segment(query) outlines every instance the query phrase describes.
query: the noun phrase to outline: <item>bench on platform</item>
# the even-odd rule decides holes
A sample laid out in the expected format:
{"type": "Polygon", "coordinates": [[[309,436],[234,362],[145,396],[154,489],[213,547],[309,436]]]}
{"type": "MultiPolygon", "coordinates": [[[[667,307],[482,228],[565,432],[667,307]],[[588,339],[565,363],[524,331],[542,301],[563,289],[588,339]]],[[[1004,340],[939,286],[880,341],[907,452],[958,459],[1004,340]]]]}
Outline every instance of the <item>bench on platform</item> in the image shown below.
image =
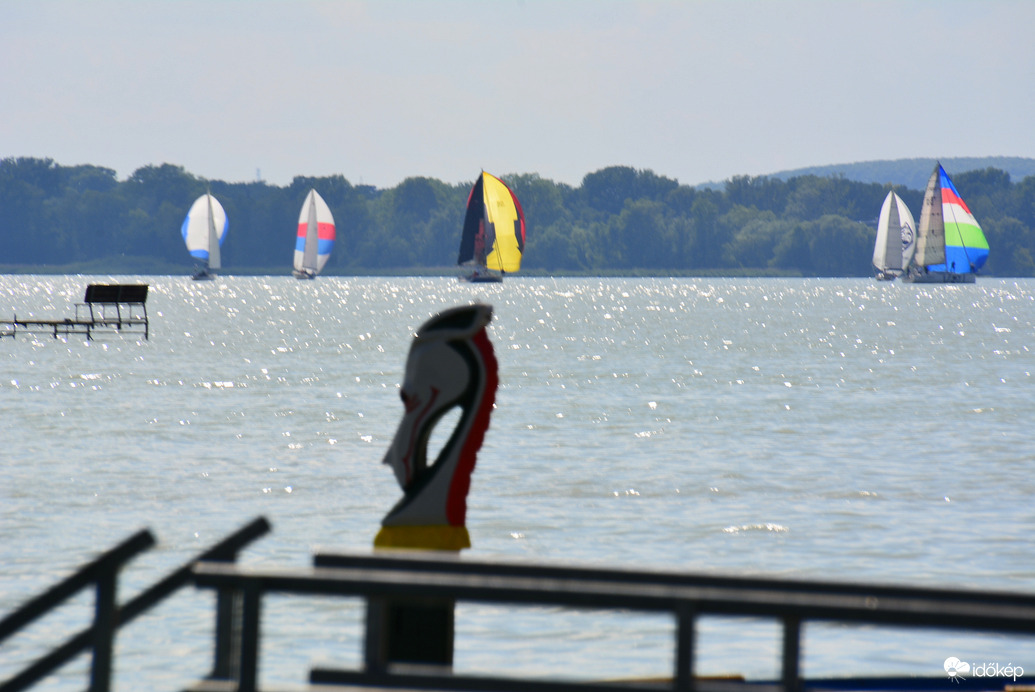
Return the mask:
{"type": "Polygon", "coordinates": [[[146,302],[149,286],[145,284],[92,284],[87,286],[83,303],[76,303],[76,320],[81,319],[81,313],[85,322],[86,314],[93,327],[110,327],[120,330],[125,327],[142,326],[145,339],[149,338],[149,323],[146,308],[146,302]]]}
{"type": "Polygon", "coordinates": [[[149,320],[146,307],[146,302],[149,286],[145,284],[89,284],[86,289],[83,302],[75,303],[75,317],[60,319],[20,319],[15,315],[13,319],[0,323],[0,336],[14,337],[18,331],[51,333],[55,339],[60,335],[84,334],[88,340],[92,338],[94,329],[113,329],[121,332],[129,330],[140,329],[145,339],[149,339],[149,320]]]}

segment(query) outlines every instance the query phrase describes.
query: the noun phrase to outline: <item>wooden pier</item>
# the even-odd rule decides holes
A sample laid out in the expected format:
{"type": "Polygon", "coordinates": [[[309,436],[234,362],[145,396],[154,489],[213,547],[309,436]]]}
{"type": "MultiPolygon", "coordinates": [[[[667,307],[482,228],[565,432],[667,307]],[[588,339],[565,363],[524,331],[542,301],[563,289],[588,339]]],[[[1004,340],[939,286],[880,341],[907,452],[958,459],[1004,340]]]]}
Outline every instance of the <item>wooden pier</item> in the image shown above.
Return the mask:
{"type": "MultiPolygon", "coordinates": [[[[1035,637],[1035,594],[991,592],[557,566],[479,562],[422,553],[388,553],[369,555],[315,554],[312,568],[286,570],[240,566],[235,562],[242,548],[271,529],[261,516],[125,603],[117,602],[116,579],[125,562],[155,543],[149,531],[140,532],[0,620],[0,643],[83,589],[97,589],[94,623],[15,675],[0,682],[0,692],[27,690],[80,654],[91,655],[90,691],[110,691],[117,630],[190,583],[216,594],[211,674],[188,686],[187,692],[336,692],[426,690],[457,692],[655,692],[892,692],[1031,692],[1030,677],[966,678],[948,675],[823,678],[806,677],[802,664],[802,639],[805,626],[820,622],[892,627],[915,631],[921,640],[932,631],[981,632],[1024,638],[1035,637]],[[274,596],[332,596],[378,602],[389,600],[493,603],[505,606],[546,606],[583,610],[661,613],[672,617],[673,669],[659,678],[634,680],[557,680],[456,673],[450,663],[428,666],[427,661],[393,657],[391,639],[399,633],[381,629],[381,620],[367,620],[365,637],[355,640],[364,650],[360,669],[311,668],[308,680],[289,688],[259,687],[264,598],[274,596]],[[759,618],[777,623],[782,630],[778,679],[752,681],[738,677],[701,677],[697,673],[698,618],[710,615],[759,618]]],[[[331,642],[339,634],[328,630],[331,642]]]]}
{"type": "Polygon", "coordinates": [[[1030,594],[658,572],[467,561],[426,551],[365,555],[316,554],[311,569],[281,570],[199,562],[194,569],[195,585],[225,596],[234,593],[241,608],[221,630],[237,634],[215,641],[215,659],[234,672],[230,677],[214,675],[189,687],[187,692],[286,692],[285,688],[260,688],[258,675],[263,597],[274,595],[361,597],[372,603],[399,600],[420,603],[448,601],[498,604],[502,606],[543,606],[593,611],[669,614],[674,625],[672,636],[673,668],[670,675],[649,679],[572,681],[455,673],[450,665],[428,665],[427,660],[399,659],[391,655],[394,630],[375,631],[382,623],[367,619],[361,669],[311,668],[307,687],[291,689],[313,692],[355,692],[376,690],[458,692],[648,692],[920,692],[1033,692],[1028,678],[959,678],[936,673],[930,676],[893,676],[809,678],[804,674],[802,641],[806,626],[813,623],[895,627],[914,632],[921,641],[933,631],[993,633],[1023,638],[1035,636],[1035,595],[1030,594]],[[749,681],[737,675],[704,678],[697,673],[695,657],[700,633],[697,620],[703,615],[758,618],[776,623],[782,631],[778,679],[749,681]]]}
{"type": "Polygon", "coordinates": [[[145,284],[92,284],[87,286],[83,302],[75,303],[75,316],[61,319],[18,318],[16,314],[12,319],[0,321],[0,337],[15,337],[19,332],[51,334],[54,338],[76,334],[85,335],[88,340],[92,340],[94,330],[112,330],[120,332],[133,332],[143,334],[145,340],[149,339],[149,320],[146,308],[146,302],[149,285],[145,284]]]}

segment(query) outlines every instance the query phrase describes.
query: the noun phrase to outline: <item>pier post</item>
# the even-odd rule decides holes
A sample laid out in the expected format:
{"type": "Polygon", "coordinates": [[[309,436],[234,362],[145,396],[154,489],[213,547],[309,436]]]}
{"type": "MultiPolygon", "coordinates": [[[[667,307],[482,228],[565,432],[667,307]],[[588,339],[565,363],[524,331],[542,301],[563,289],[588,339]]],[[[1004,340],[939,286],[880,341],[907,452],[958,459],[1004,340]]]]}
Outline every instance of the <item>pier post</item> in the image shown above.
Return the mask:
{"type": "Polygon", "coordinates": [[[90,692],[108,692],[111,687],[111,677],[115,634],[117,627],[115,612],[117,607],[116,602],[117,566],[107,568],[97,580],[94,625],[92,634],[93,642],[93,656],[91,668],[91,677],[90,692]]]}
{"type": "Polygon", "coordinates": [[[788,615],[783,618],[782,674],[781,678],[783,692],[800,692],[802,686],[800,676],[801,632],[801,619],[793,615],[788,615]]]}
{"type": "Polygon", "coordinates": [[[385,672],[390,664],[401,663],[446,667],[451,669],[453,662],[455,601],[431,599],[372,599],[368,600],[366,619],[365,664],[367,671],[385,672]]]}

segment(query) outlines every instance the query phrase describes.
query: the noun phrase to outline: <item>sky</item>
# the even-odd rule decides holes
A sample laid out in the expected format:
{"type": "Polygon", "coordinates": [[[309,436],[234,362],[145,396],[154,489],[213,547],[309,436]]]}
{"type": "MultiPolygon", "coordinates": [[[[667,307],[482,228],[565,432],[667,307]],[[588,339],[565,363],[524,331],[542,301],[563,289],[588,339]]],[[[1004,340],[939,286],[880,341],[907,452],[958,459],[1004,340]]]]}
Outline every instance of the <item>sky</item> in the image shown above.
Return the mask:
{"type": "Polygon", "coordinates": [[[288,185],[295,176],[342,175],[352,183],[390,189],[408,177],[427,176],[449,183],[471,182],[482,169],[501,175],[526,173],[577,187],[586,174],[615,165],[645,169],[690,185],[811,166],[883,159],[1001,155],[1035,157],[1035,2],[1028,0],[375,0],[1,0],[0,5],[0,157],[50,158],[64,166],[88,164],[114,169],[120,181],[146,165],[174,164],[203,179],[288,185]]]}

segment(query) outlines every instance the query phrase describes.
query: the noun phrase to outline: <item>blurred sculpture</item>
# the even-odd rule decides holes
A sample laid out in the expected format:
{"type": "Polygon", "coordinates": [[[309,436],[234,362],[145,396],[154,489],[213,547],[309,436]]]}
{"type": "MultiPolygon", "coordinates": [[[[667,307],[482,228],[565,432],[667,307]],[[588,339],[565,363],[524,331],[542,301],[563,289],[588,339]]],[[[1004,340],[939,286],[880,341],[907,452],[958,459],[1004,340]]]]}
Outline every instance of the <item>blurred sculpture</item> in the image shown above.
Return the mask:
{"type": "Polygon", "coordinates": [[[436,315],[419,329],[409,352],[401,394],[405,412],[384,460],[393,470],[405,495],[385,517],[374,543],[375,547],[456,550],[470,547],[470,539],[465,524],[467,495],[478,452],[487,429],[498,383],[498,366],[486,328],[492,317],[492,307],[487,305],[472,305],[448,310],[436,315]],[[460,408],[459,421],[434,461],[429,464],[427,447],[435,425],[454,408],[460,408]]]}

